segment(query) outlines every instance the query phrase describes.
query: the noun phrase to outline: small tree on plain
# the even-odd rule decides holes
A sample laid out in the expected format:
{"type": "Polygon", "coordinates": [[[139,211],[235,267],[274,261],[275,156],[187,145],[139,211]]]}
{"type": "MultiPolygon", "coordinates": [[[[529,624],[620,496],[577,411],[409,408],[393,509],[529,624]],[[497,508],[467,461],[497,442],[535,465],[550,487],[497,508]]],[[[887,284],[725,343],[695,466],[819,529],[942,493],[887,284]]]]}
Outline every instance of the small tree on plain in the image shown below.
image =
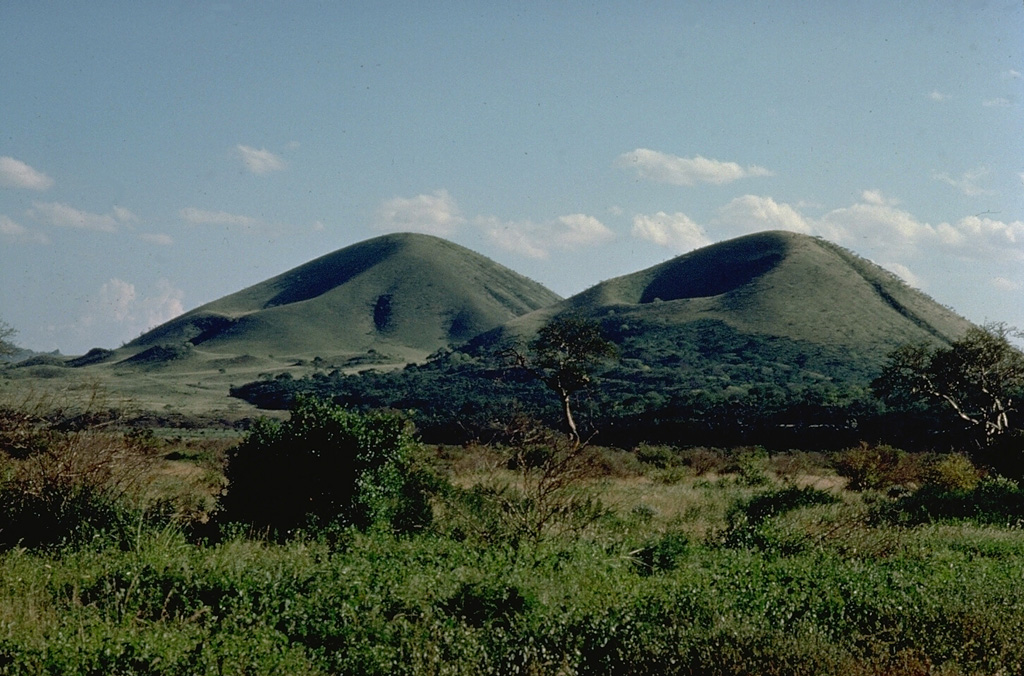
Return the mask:
{"type": "Polygon", "coordinates": [[[559,397],[566,433],[570,441],[579,444],[580,437],[572,411],[571,396],[591,383],[591,373],[601,361],[617,356],[617,349],[615,345],[603,337],[599,323],[572,315],[555,319],[540,330],[534,340],[529,343],[529,354],[524,354],[515,349],[508,350],[507,354],[521,367],[529,371],[559,397]]]}

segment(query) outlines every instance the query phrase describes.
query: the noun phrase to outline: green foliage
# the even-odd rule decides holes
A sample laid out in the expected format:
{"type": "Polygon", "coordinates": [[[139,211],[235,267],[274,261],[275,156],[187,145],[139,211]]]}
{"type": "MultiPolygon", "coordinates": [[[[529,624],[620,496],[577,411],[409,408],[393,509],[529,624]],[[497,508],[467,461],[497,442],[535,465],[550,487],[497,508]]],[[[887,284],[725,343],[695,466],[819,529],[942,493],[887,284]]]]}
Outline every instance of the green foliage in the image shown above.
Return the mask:
{"type": "Polygon", "coordinates": [[[1024,606],[1016,586],[1023,572],[1019,537],[1008,542],[1013,531],[934,532],[925,551],[893,559],[847,559],[824,550],[781,557],[740,548],[708,548],[671,533],[650,541],[650,568],[615,549],[585,540],[550,542],[531,560],[512,560],[491,549],[425,534],[400,539],[381,532],[355,536],[343,552],[316,541],[296,540],[280,544],[232,538],[216,545],[192,545],[177,532],[146,530],[131,550],[110,547],[53,557],[17,550],[0,555],[0,674],[229,674],[514,674],[749,674],[1020,673],[1024,663],[1024,606]]]}
{"type": "Polygon", "coordinates": [[[16,354],[18,350],[17,346],[10,340],[17,333],[15,329],[1,319],[0,322],[0,359],[16,354]]]}
{"type": "Polygon", "coordinates": [[[961,491],[970,492],[977,486],[981,477],[978,470],[967,456],[958,453],[942,455],[935,459],[925,470],[923,480],[925,486],[933,486],[941,490],[949,492],[961,491]]]}
{"type": "Polygon", "coordinates": [[[635,451],[636,457],[640,462],[654,467],[660,469],[664,469],[681,464],[678,454],[672,448],[661,445],[652,445],[644,443],[638,446],[635,451]]]}
{"type": "Polygon", "coordinates": [[[509,584],[478,581],[462,583],[451,597],[439,604],[442,611],[474,627],[494,626],[510,628],[517,617],[522,615],[534,605],[535,601],[526,597],[518,587],[509,584]]]}
{"type": "Polygon", "coordinates": [[[839,474],[849,480],[848,488],[855,491],[874,490],[883,490],[899,486],[906,486],[919,480],[921,473],[921,469],[915,458],[904,451],[887,445],[870,445],[863,442],[859,447],[853,448],[837,453],[833,458],[833,462],[839,474]]]}
{"type": "Polygon", "coordinates": [[[633,552],[634,562],[634,567],[638,574],[646,576],[673,570],[679,565],[689,549],[690,545],[689,539],[685,534],[671,531],[663,534],[654,541],[633,552]]]}
{"type": "Polygon", "coordinates": [[[526,356],[514,349],[503,351],[506,355],[511,356],[519,367],[524,368],[558,396],[565,430],[570,439],[578,443],[581,439],[572,411],[571,396],[591,382],[592,372],[601,361],[617,356],[617,347],[603,337],[600,324],[575,315],[568,315],[555,319],[540,329],[529,345],[530,355],[526,356]]]}
{"type": "Polygon", "coordinates": [[[948,488],[938,484],[927,484],[912,493],[879,508],[876,513],[885,522],[914,525],[924,523],[954,521],[966,521],[983,524],[994,524],[1018,526],[1024,522],[1024,492],[1015,481],[1003,477],[993,476],[976,481],[972,488],[948,488]]]}
{"type": "Polygon", "coordinates": [[[761,447],[739,449],[731,465],[726,467],[726,471],[736,472],[738,484],[749,487],[755,487],[764,486],[770,482],[766,471],[769,458],[767,451],[761,447]]]}
{"type": "Polygon", "coordinates": [[[353,413],[331,403],[305,398],[296,404],[289,419],[282,423],[264,419],[255,424],[241,444],[230,451],[227,468],[228,490],[221,503],[225,519],[242,522],[284,536],[308,526],[349,525],[364,528],[379,522],[404,531],[420,528],[430,521],[430,507],[424,493],[430,481],[410,468],[411,436],[406,422],[392,413],[353,413]]]}
{"type": "Polygon", "coordinates": [[[574,392],[589,384],[592,371],[600,360],[612,358],[618,354],[615,345],[603,337],[600,324],[574,315],[570,315],[556,319],[542,327],[530,345],[533,367],[542,372],[542,379],[554,391],[574,392]]]}
{"type": "Polygon", "coordinates": [[[947,347],[932,347],[925,344],[905,345],[890,354],[888,364],[873,385],[877,393],[890,404],[899,407],[927,404],[939,407],[948,413],[949,418],[964,427],[978,448],[990,447],[998,437],[1013,429],[1019,429],[1020,402],[1024,396],[1024,354],[1009,341],[1011,337],[1018,334],[1016,330],[1001,324],[970,328],[964,336],[947,347]]]}
{"type": "MultiPolygon", "coordinates": [[[[743,333],[721,321],[704,319],[678,325],[612,315],[599,317],[601,336],[617,346],[621,359],[596,361],[590,377],[599,378],[601,386],[578,390],[571,401],[582,438],[600,431],[599,442],[629,448],[644,442],[653,445],[701,444],[707,446],[763,445],[772,449],[805,448],[843,448],[865,437],[882,437],[906,426],[893,426],[866,387],[877,372],[877,361],[853,359],[845,351],[790,339],[743,333]]],[[[538,418],[551,427],[565,424],[560,401],[540,380],[496,357],[493,344],[482,341],[437,354],[425,363],[394,371],[320,372],[289,381],[258,380],[232,389],[232,395],[266,408],[287,409],[296,396],[309,395],[327,398],[361,410],[392,408],[408,412],[424,441],[450,443],[499,438],[505,422],[518,412],[538,418]]]]}
{"type": "Polygon", "coordinates": [[[803,543],[776,535],[772,528],[772,518],[803,508],[836,503],[838,499],[831,493],[808,486],[804,487],[789,486],[779,489],[771,489],[737,501],[727,514],[728,525],[723,537],[724,545],[731,547],[750,547],[785,554],[793,554],[803,549],[803,543]]]}

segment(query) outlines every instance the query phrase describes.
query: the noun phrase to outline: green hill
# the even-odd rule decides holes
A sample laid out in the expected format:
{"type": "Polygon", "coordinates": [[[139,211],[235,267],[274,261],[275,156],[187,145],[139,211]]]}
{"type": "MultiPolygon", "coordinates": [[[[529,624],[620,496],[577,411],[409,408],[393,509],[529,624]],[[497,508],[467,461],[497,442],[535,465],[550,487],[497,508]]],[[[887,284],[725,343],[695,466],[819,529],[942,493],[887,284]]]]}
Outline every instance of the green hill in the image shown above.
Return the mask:
{"type": "Polygon", "coordinates": [[[754,234],[712,245],[635,273],[608,280],[563,301],[515,319],[483,340],[487,342],[506,335],[527,338],[554,316],[572,312],[604,321],[613,316],[622,322],[643,321],[656,331],[658,326],[670,328],[697,322],[718,321],[739,333],[787,339],[828,348],[840,348],[853,358],[877,362],[900,343],[923,341],[947,342],[961,335],[970,325],[968,321],[909,286],[886,270],[838,246],[821,239],[783,231],[773,231],[754,234]]]}
{"type": "Polygon", "coordinates": [[[423,364],[390,373],[321,373],[294,381],[263,380],[232,389],[235,395],[259,406],[284,407],[296,393],[314,393],[354,406],[390,406],[416,412],[416,424],[440,438],[455,434],[484,432],[518,410],[557,423],[559,413],[549,392],[498,358],[503,348],[517,343],[523,351],[538,329],[558,316],[579,315],[599,323],[606,337],[617,344],[622,359],[598,372],[598,384],[579,395],[577,405],[585,426],[601,430],[602,437],[630,444],[640,439],[679,439],[787,444],[800,435],[804,444],[813,432],[822,444],[853,443],[862,435],[881,434],[888,423],[867,388],[894,347],[909,342],[948,342],[960,336],[971,324],[876,265],[824,240],[786,232],[764,232],[712,245],[638,272],[603,282],[575,296],[521,316],[423,364]]]}
{"type": "Polygon", "coordinates": [[[341,249],[258,284],[202,306],[157,327],[117,351],[114,358],[126,364],[165,365],[201,354],[210,357],[265,356],[331,359],[375,352],[401,362],[417,360],[451,343],[462,342],[520,315],[560,300],[556,294],[485,257],[440,238],[416,234],[396,234],[379,237],[341,249]]]}

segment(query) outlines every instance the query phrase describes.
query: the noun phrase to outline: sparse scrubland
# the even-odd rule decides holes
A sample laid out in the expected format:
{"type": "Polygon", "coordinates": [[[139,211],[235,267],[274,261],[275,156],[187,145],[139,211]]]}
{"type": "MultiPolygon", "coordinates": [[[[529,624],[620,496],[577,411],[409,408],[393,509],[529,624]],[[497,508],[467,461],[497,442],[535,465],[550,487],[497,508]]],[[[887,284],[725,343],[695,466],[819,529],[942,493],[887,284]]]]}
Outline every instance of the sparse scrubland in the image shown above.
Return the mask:
{"type": "Polygon", "coordinates": [[[1024,493],[1013,479],[992,474],[965,455],[909,453],[873,444],[822,452],[643,444],[625,450],[573,442],[522,419],[511,420],[502,439],[485,444],[423,445],[396,414],[356,414],[313,400],[301,402],[284,422],[262,422],[244,436],[161,430],[142,432],[123,425],[116,410],[44,412],[40,406],[5,407],[0,416],[0,674],[1016,674],[1024,671],[1024,531],[1024,493]]]}
{"type": "Polygon", "coordinates": [[[183,315],[114,350],[95,350],[75,360],[42,354],[0,371],[0,674],[666,674],[1007,675],[1024,673],[1024,439],[1020,425],[1024,360],[1004,326],[975,327],[870,263],[820,240],[776,231],[725,242],[601,284],[562,302],[534,283],[433,237],[387,236],[345,249],[183,315]],[[106,386],[123,399],[109,402],[95,394],[106,386]]]}

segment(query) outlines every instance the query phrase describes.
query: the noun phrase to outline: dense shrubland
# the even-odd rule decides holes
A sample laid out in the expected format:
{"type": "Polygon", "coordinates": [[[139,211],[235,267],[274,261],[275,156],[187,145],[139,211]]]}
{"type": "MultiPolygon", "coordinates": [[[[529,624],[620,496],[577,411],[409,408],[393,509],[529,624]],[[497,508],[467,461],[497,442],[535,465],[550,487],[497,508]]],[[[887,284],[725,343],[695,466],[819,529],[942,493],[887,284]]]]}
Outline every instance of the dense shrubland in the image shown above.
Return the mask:
{"type": "Polygon", "coordinates": [[[141,433],[119,425],[115,416],[42,416],[8,408],[0,416],[3,468],[0,483],[0,674],[515,674],[1009,674],[1024,671],[1024,602],[1016,589],[1024,572],[1024,490],[960,454],[916,454],[869,443],[830,453],[644,444],[628,450],[571,441],[517,415],[494,443],[427,445],[416,442],[400,415],[355,413],[321,401],[306,400],[283,422],[263,422],[230,444],[141,433]],[[191,476],[190,493],[180,490],[181,476],[191,476]]]}
{"type": "MultiPolygon", "coordinates": [[[[573,404],[583,438],[599,432],[602,443],[629,447],[642,443],[689,443],[708,446],[761,445],[774,450],[798,448],[838,450],[868,440],[915,450],[954,450],[966,440],[961,428],[933,407],[886,405],[870,387],[885,365],[880,361],[794,340],[742,334],[717,321],[705,320],[677,327],[659,326],[654,330],[637,319],[628,324],[608,318],[600,323],[604,334],[617,346],[620,359],[598,365],[593,376],[600,385],[575,394],[573,404]]],[[[499,352],[471,344],[454,351],[442,351],[423,364],[410,365],[400,371],[367,371],[356,373],[319,369],[299,378],[266,378],[233,388],[232,394],[265,408],[287,409],[296,396],[312,395],[363,410],[387,407],[407,412],[425,440],[454,444],[476,439],[493,439],[514,412],[523,412],[556,428],[563,416],[558,402],[541,382],[501,358],[499,352]]]]}

